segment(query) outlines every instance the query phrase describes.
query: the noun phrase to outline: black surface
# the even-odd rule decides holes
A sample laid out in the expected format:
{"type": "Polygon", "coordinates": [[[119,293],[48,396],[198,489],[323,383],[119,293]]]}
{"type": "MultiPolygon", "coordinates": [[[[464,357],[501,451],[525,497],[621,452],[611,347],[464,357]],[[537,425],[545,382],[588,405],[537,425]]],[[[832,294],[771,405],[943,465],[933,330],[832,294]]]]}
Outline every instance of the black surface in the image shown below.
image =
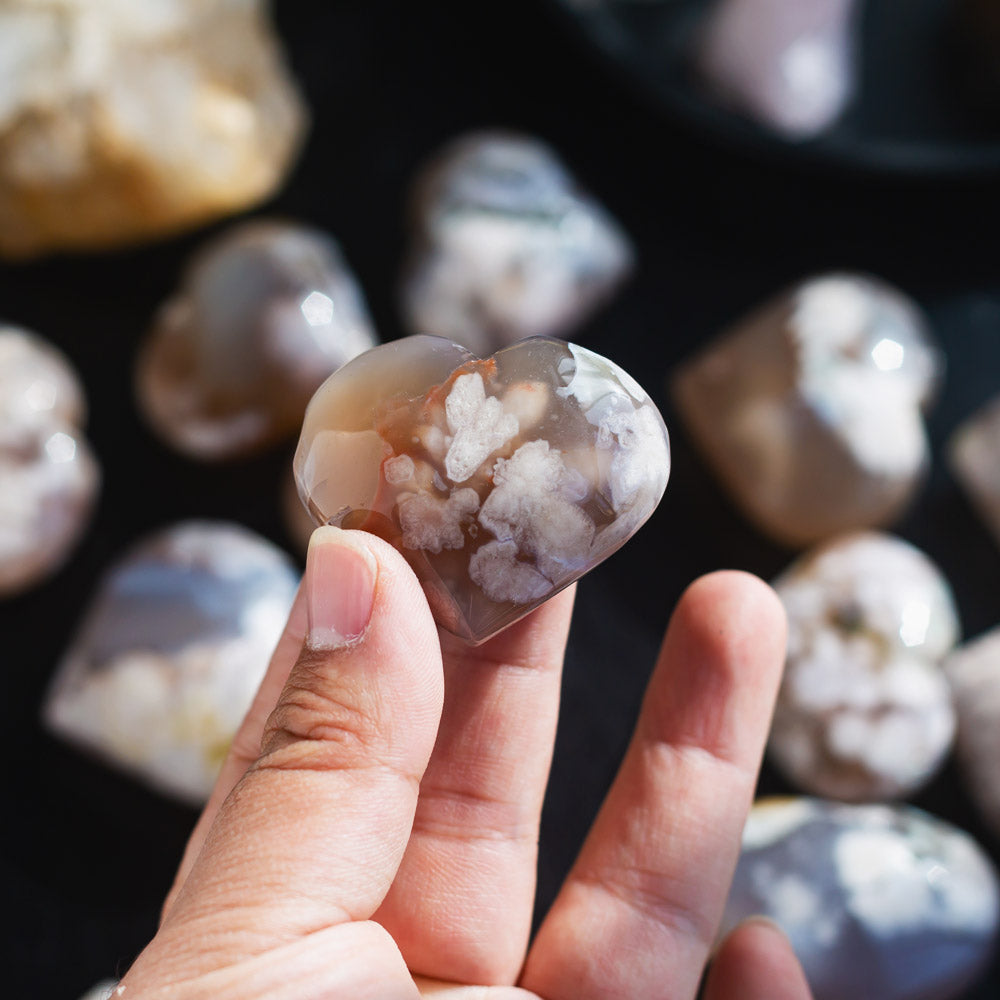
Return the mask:
{"type": "MultiPolygon", "coordinates": [[[[956,423],[1000,387],[1000,184],[989,174],[966,181],[818,170],[737,153],[642,101],[570,34],[548,7],[532,0],[475,5],[445,2],[290,0],[279,9],[279,22],[316,116],[305,157],[272,207],[334,232],[364,285],[383,340],[401,335],[395,285],[403,253],[405,190],[417,164],[440,143],[467,128],[501,124],[548,138],[635,238],[641,263],[629,287],[575,337],[634,372],[662,405],[673,434],[675,469],[662,507],[634,542],[583,581],[566,674],[564,708],[542,836],[539,906],[550,901],[618,764],[668,612],[685,585],[704,570],[733,565],[770,577],[790,556],[754,533],[729,504],[692,450],[663,392],[668,369],[723,324],[791,281],[820,269],[843,267],[870,270],[912,293],[931,313],[948,358],[949,374],[931,423],[936,462],[932,479],[897,530],[927,550],[952,577],[968,636],[1000,622],[1000,555],[941,462],[941,446],[956,423]]],[[[92,438],[105,467],[105,487],[93,526],[69,565],[46,585],[0,605],[5,753],[0,874],[9,922],[3,967],[4,996],[73,999],[99,978],[124,969],[154,930],[158,908],[195,816],[78,754],[43,733],[36,722],[42,693],[98,575],[129,543],[152,528],[191,515],[235,518],[285,544],[276,487],[288,455],[280,453],[228,467],[203,467],[173,455],[150,436],[131,402],[130,373],[138,338],[203,233],[131,252],[0,267],[0,314],[57,341],[80,368],[90,393],[92,438]]],[[[1000,858],[949,767],[916,802],[970,830],[1000,858]]],[[[1000,970],[966,997],[984,1000],[1000,995],[1000,970]]],[[[765,771],[763,789],[781,790],[779,779],[765,771]]]]}

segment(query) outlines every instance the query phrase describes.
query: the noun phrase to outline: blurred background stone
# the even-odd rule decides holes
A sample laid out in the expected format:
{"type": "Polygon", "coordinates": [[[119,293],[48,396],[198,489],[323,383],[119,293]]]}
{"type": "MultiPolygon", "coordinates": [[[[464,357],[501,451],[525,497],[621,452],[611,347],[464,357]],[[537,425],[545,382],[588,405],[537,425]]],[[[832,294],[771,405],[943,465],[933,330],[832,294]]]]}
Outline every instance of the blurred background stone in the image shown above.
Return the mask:
{"type": "Polygon", "coordinates": [[[963,422],[953,434],[948,443],[948,457],[950,466],[1000,545],[1000,395],[963,422]]]}
{"type": "Polygon", "coordinates": [[[243,527],[223,522],[186,522],[164,530],[137,545],[107,572],[59,667],[43,708],[50,730],[149,782],[153,787],[196,805],[206,801],[235,732],[250,706],[285,623],[299,582],[290,560],[278,548],[243,527]]]}
{"type": "Polygon", "coordinates": [[[59,568],[79,540],[90,518],[100,484],[100,470],[81,428],[87,411],[82,387],[66,356],[41,338],[20,328],[0,324],[0,598],[35,584],[59,568]]]}
{"type": "Polygon", "coordinates": [[[305,226],[274,221],[253,221],[229,230],[201,249],[187,269],[179,293],[162,307],[136,364],[137,397],[149,421],[165,440],[183,453],[204,460],[226,459],[257,450],[298,431],[309,398],[330,374],[377,342],[362,292],[335,242],[325,234],[305,226]]]}
{"type": "Polygon", "coordinates": [[[798,788],[818,795],[852,801],[873,801],[910,795],[929,781],[949,750],[955,730],[955,712],[941,662],[959,637],[959,624],[951,591],[942,574],[922,552],[899,538],[875,533],[843,535],[804,555],[773,582],[788,617],[788,655],[767,749],[772,759],[798,788]]]}
{"type": "Polygon", "coordinates": [[[996,835],[1000,838],[1000,628],[995,628],[954,651],[945,662],[946,673],[952,686],[958,717],[958,752],[968,786],[979,808],[996,835]]]}
{"type": "Polygon", "coordinates": [[[881,281],[861,275],[834,273],[803,282],[738,322],[674,372],[673,393],[687,427],[735,501],[758,528],[788,546],[802,546],[848,530],[889,525],[902,514],[928,471],[930,452],[922,416],[943,374],[943,357],[931,338],[926,320],[912,301],[881,281]]]}
{"type": "Polygon", "coordinates": [[[618,224],[594,198],[582,191],[552,149],[534,137],[502,132],[478,132],[453,140],[426,166],[414,186],[411,211],[414,222],[413,245],[403,285],[403,305],[407,324],[414,333],[438,335],[462,344],[481,356],[530,335],[560,335],[572,329],[622,282],[632,266],[634,250],[618,224]]]}
{"type": "Polygon", "coordinates": [[[790,139],[806,141],[830,127],[848,106],[858,86],[856,40],[859,0],[717,0],[702,26],[695,59],[705,83],[719,98],[790,139]]]}
{"type": "Polygon", "coordinates": [[[720,932],[724,933],[748,916],[761,913],[777,922],[789,937],[802,964],[816,1000],[856,1000],[875,996],[883,1000],[953,1000],[979,975],[993,953],[1000,914],[1000,895],[996,871],[986,853],[965,832],[909,806],[835,804],[813,799],[760,799],[753,807],[744,834],[743,847],[720,932]]]}
{"type": "Polygon", "coordinates": [[[302,140],[307,115],[270,26],[265,0],[105,0],[101,2],[2,0],[0,7],[0,237],[0,254],[17,257],[64,249],[94,249],[167,234],[239,210],[270,196],[283,180],[302,140]]]}

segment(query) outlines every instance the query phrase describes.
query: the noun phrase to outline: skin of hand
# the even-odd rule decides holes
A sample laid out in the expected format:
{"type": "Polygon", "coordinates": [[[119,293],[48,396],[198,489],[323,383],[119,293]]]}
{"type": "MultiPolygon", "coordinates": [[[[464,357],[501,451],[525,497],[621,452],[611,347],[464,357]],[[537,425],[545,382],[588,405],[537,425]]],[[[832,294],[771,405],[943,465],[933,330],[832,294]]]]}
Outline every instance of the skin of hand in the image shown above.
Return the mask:
{"type": "MultiPolygon", "coordinates": [[[[270,667],[185,852],[157,934],[116,989],[115,996],[180,1000],[418,1000],[694,1000],[713,946],[753,792],[784,657],[784,615],[775,594],[759,580],[739,571],[710,574],[689,586],[673,614],[626,758],[575,864],[533,941],[529,941],[541,806],[554,744],[562,664],[573,600],[571,587],[495,638],[474,649],[436,629],[419,583],[403,557],[376,536],[325,526],[312,537],[304,580],[270,667]]],[[[809,990],[788,942],[775,926],[755,919],[739,927],[716,950],[701,994],[707,1000],[808,1000],[809,990]]]]}

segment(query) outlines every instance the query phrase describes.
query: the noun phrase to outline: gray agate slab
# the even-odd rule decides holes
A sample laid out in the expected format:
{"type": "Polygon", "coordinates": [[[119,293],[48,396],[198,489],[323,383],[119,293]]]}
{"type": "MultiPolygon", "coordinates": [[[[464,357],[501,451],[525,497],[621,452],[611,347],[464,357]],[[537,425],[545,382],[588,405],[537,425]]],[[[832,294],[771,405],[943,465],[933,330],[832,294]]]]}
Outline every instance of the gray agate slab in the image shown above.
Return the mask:
{"type": "Polygon", "coordinates": [[[963,831],[910,806],[837,804],[815,799],[761,799],[752,810],[743,836],[743,848],[730,893],[720,934],[752,914],[771,918],[787,932],[817,1000],[952,1000],[976,980],[993,955],[1000,913],[997,873],[983,849],[963,831]]]}
{"type": "Polygon", "coordinates": [[[141,777],[156,788],[197,805],[208,796],[237,727],[249,707],[285,623],[299,582],[291,560],[274,545],[246,529],[231,523],[194,521],[178,524],[142,541],[108,572],[61,663],[44,705],[44,721],[54,733],[141,777]]]}

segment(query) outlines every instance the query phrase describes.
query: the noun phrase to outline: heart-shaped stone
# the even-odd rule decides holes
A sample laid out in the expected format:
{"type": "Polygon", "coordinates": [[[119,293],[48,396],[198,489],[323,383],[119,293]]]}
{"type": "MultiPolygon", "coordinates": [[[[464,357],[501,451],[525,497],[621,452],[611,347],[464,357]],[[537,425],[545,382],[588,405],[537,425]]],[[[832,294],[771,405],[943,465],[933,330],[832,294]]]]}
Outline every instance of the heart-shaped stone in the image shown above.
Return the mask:
{"type": "Polygon", "coordinates": [[[670,455],[667,432],[657,408],[640,386],[617,365],[588,350],[551,338],[530,338],[481,360],[459,345],[440,338],[416,336],[378,347],[354,360],[328,379],[310,403],[294,462],[299,493],[316,522],[368,530],[391,541],[416,569],[439,625],[470,642],[479,643],[507,627],[617,550],[650,516],[662,496],[669,474],[670,455]]]}

